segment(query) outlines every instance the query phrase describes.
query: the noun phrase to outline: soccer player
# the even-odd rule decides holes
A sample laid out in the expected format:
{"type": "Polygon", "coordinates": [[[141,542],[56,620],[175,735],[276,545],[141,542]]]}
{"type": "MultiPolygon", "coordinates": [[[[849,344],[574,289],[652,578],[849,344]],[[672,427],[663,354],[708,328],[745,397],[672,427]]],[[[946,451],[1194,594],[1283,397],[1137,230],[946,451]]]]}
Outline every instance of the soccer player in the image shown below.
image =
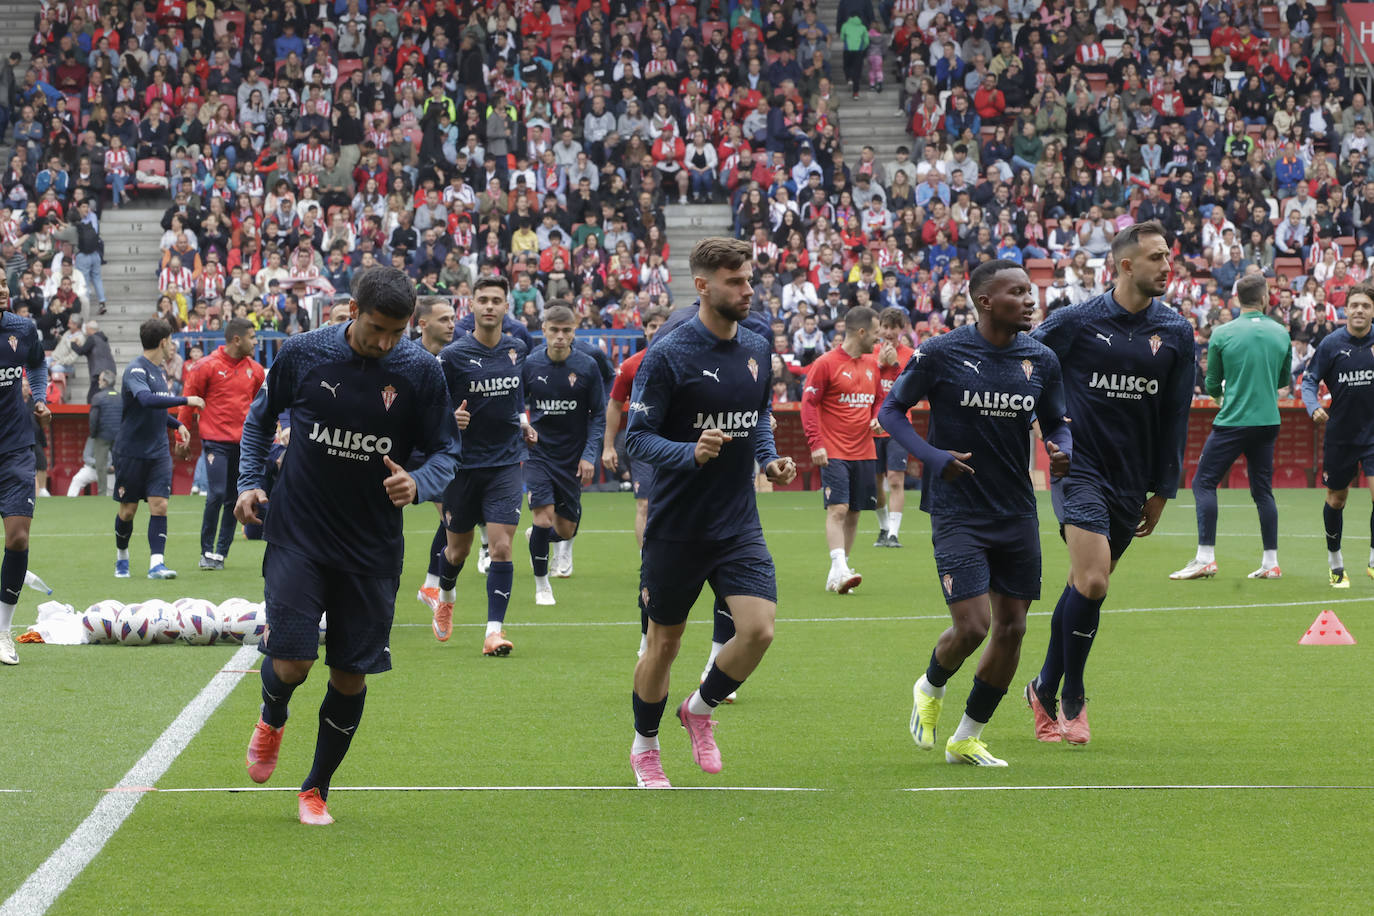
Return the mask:
{"type": "MultiPolygon", "coordinates": [[[[874,434],[876,457],[876,493],[879,534],[874,547],[901,548],[899,537],[905,502],[905,483],[908,452],[893,442],[887,432],[880,428],[874,434]]],[[[904,310],[896,306],[886,308],[879,314],[879,342],[875,345],[874,354],[879,366],[882,390],[880,396],[884,399],[914,351],[901,339],[908,326],[908,316],[904,310]]]]}
{"type": "Polygon", "coordinates": [[[139,330],[142,354],[130,362],[123,375],[121,425],[114,444],[115,499],[119,504],[115,524],[116,561],[115,578],[130,577],[128,548],[139,501],[147,500],[150,515],[146,532],[150,551],[148,579],[175,579],[177,574],[164,563],[167,534],[167,507],[171,491],[173,467],[167,441],[167,429],[174,429],[182,447],[189,443],[189,429],[168,410],[185,405],[202,410],[206,402],[198,395],[182,397],[170,393],[162,367],[175,350],[171,326],[164,319],[154,318],[143,322],[139,330]]]}
{"type": "Polygon", "coordinates": [[[722,649],[699,687],[677,709],[678,718],[688,733],[694,759],[705,772],[718,773],[722,766],[710,712],[754,671],[771,642],[776,611],[776,583],[773,563],[762,535],[754,492],[755,460],[759,455],[768,478],[784,486],[796,476],[794,462],[776,455],[769,421],[771,348],[764,338],[738,325],[750,312],[752,247],[736,239],[705,238],[694,247],[689,263],[700,304],[697,316],[662,335],[645,356],[633,386],[626,448],[631,457],[655,465],[642,554],[640,598],[650,617],[646,650],[634,670],[632,768],[639,787],[670,788],[661,764],[658,731],[668,701],[670,668],[677,655],[689,610],[706,583],[725,596],[737,633],[722,649]]]}
{"type": "Polygon", "coordinates": [[[18,665],[18,654],[10,629],[28,569],[28,546],[35,501],[34,417],[45,422],[51,414],[46,404],[47,374],[42,340],[33,320],[11,313],[8,279],[0,275],[0,512],[4,528],[4,552],[0,570],[0,665],[18,665]],[[26,372],[34,406],[27,405],[23,391],[26,372]]]}
{"type": "Polygon", "coordinates": [[[237,518],[246,525],[260,523],[268,456],[280,414],[289,408],[297,435],[285,451],[266,522],[263,574],[268,626],[261,643],[262,708],[245,757],[251,780],[266,783],[276,766],[292,693],[307,677],[318,655],[318,625],[327,610],[326,661],[330,679],[319,711],[314,763],[298,794],[298,815],[303,824],[332,824],[326,805],[331,779],[348,750],[363,713],[367,676],[391,669],[389,638],[404,553],[402,506],[435,499],[452,475],[457,448],[444,378],[435,358],[405,336],[415,304],[414,287],[404,273],[388,267],[374,267],[355,275],[351,322],[291,337],[283,345],[248,414],[243,433],[237,518]],[[413,472],[406,472],[398,462],[418,450],[426,458],[413,472]]]}
{"type": "MultiPolygon", "coordinates": [[[[242,428],[248,410],[265,378],[265,370],[252,356],[256,348],[256,330],[246,318],[231,318],[225,326],[225,342],[196,366],[184,388],[184,395],[201,397],[207,406],[198,419],[208,476],[205,507],[202,521],[200,570],[222,570],[236,532],[235,514],[242,428]]],[[[189,428],[196,410],[188,405],[181,408],[178,415],[181,423],[189,428]]],[[[186,458],[188,451],[185,446],[178,446],[178,457],[186,458]]]]}
{"type": "Polygon", "coordinates": [[[538,439],[529,446],[523,474],[533,521],[530,531],[529,548],[535,583],[535,601],[539,606],[556,604],[549,580],[550,543],[570,540],[576,533],[581,515],[581,488],[591,484],[605,431],[605,392],[602,377],[594,359],[572,345],[577,319],[569,306],[556,302],[546,306],[542,322],[545,344],[535,349],[524,361],[523,382],[532,426],[538,439]]]}
{"type": "MultiPolygon", "coordinates": [[[[1364,284],[1353,286],[1346,297],[1346,326],[1335,330],[1322,340],[1302,379],[1302,402],[1315,423],[1324,427],[1322,484],[1328,489],[1323,510],[1332,588],[1350,588],[1342,554],[1343,514],[1351,483],[1356,481],[1361,468],[1367,476],[1372,499],[1374,495],[1374,334],[1370,334],[1374,313],[1374,286],[1364,284]],[[1319,398],[1319,385],[1324,382],[1331,396],[1329,408],[1323,407],[1319,398]]],[[[1374,510],[1370,518],[1371,548],[1366,573],[1374,579],[1374,510]]]]}
{"type": "MultiPolygon", "coordinates": [[[[619,457],[615,447],[615,438],[628,403],[636,374],[648,348],[668,316],[664,309],[652,306],[641,318],[646,341],[646,347],[623,360],[617,369],[607,402],[605,418],[605,436],[601,458],[603,466],[613,474],[619,472],[619,457]]],[[[644,527],[648,510],[648,494],[650,489],[652,466],[632,459],[629,463],[635,502],[635,533],[638,546],[642,548],[644,527]]]]}
{"type": "Polygon", "coordinates": [[[879,366],[872,353],[877,332],[877,313],[865,306],[858,306],[846,312],[843,342],[817,359],[807,372],[800,414],[813,463],[821,469],[826,540],[831,562],[825,589],[844,595],[860,584],[863,577],[849,567],[849,555],[855,538],[860,511],[876,509],[875,435],[882,390],[879,366]]]}
{"type": "MultiPolygon", "coordinates": [[[[602,381],[603,394],[609,391],[616,377],[616,369],[603,349],[590,341],[574,338],[571,345],[574,351],[590,357],[596,366],[602,381]]],[[[570,578],[573,572],[573,547],[576,534],[572,537],[554,541],[549,562],[551,575],[560,578],[570,578]]]]}
{"type": "Polygon", "coordinates": [[[879,420],[895,442],[924,461],[921,508],[930,514],[935,563],[953,624],[937,640],[926,673],[916,681],[910,731],[919,748],[933,749],[947,681],[987,639],[960,722],[945,744],[946,762],[979,766],[1007,766],[990,753],[981,734],[1015,676],[1029,603],[1040,596],[1041,556],[1035,495],[1028,473],[1031,422],[1039,419],[1054,476],[1068,471],[1073,444],[1064,417],[1064,393],[1058,358],[1045,346],[1027,335],[1036,303],[1035,288],[1018,262],[994,259],[978,266],[969,276],[969,295],[978,312],[977,322],[924,342],[895,382],[880,411],[879,420]],[[922,399],[930,402],[929,437],[918,436],[906,413],[922,399]]]}
{"type": "Polygon", "coordinates": [[[1180,479],[1195,370],[1192,326],[1160,299],[1171,272],[1170,243],[1163,226],[1152,219],[1120,230],[1111,243],[1119,278],[1116,286],[1075,306],[1055,310],[1032,334],[1057,354],[1061,364],[1075,448],[1072,470],[1052,485],[1052,498],[1069,554],[1071,574],[1051,619],[1050,640],[1040,675],[1025,688],[1025,698],[1034,713],[1036,735],[1040,740],[1087,744],[1090,738],[1085,699],[1084,672],[1113,570],[1134,538],[1152,534],[1168,499],[1175,497],[1180,479]],[[1062,711],[1056,700],[1062,682],[1062,711]]]}
{"type": "Polygon", "coordinates": [[[472,306],[476,327],[440,352],[440,359],[451,398],[456,403],[455,418],[464,439],[457,473],[443,495],[443,511],[448,533],[440,577],[440,601],[434,612],[431,628],[440,642],[450,639],[456,580],[471,550],[474,528],[481,519],[487,523],[491,561],[486,575],[487,623],[482,655],[506,657],[514,647],[503,631],[513,583],[512,539],[519,520],[524,491],[520,465],[526,456],[526,443],[533,444],[538,437],[524,416],[522,372],[527,350],[523,342],[501,331],[508,304],[509,284],[502,276],[481,277],[473,291],[472,306]]]}
{"type": "MultiPolygon", "coordinates": [[[[454,310],[449,298],[437,296],[427,296],[418,298],[415,313],[415,322],[419,333],[418,342],[437,359],[443,348],[452,342],[455,333],[454,310]]],[[[433,612],[439,601],[439,590],[440,556],[447,545],[447,530],[443,523],[442,502],[435,502],[439,520],[431,545],[426,577],[422,586],[417,593],[417,599],[433,612]]]]}
{"type": "Polygon", "coordinates": [[[1238,457],[1245,455],[1251,494],[1258,511],[1263,553],[1260,568],[1247,576],[1253,579],[1276,579],[1282,577],[1277,556],[1278,514],[1272,491],[1273,457],[1280,426],[1277,391],[1291,385],[1292,349],[1288,329],[1263,314],[1269,300],[1267,281],[1260,273],[1242,278],[1235,286],[1241,308],[1240,317],[1215,329],[1209,341],[1206,391],[1221,406],[1200,455],[1192,486],[1198,525],[1197,555],[1183,568],[1169,575],[1172,580],[1210,578],[1217,574],[1215,551],[1218,508],[1216,489],[1238,457]]]}

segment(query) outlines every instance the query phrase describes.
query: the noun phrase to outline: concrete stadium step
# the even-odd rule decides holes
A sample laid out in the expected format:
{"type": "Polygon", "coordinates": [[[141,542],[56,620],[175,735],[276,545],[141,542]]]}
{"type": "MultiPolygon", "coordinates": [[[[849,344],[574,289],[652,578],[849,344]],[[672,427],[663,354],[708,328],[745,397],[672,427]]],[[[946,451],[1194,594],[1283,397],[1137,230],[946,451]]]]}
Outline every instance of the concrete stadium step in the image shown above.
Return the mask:
{"type": "Polygon", "coordinates": [[[671,276],[670,288],[675,306],[690,304],[696,297],[690,274],[689,261],[691,250],[700,239],[711,236],[730,237],[733,220],[728,204],[668,204],[665,208],[666,237],[670,247],[668,263],[671,276]]]}

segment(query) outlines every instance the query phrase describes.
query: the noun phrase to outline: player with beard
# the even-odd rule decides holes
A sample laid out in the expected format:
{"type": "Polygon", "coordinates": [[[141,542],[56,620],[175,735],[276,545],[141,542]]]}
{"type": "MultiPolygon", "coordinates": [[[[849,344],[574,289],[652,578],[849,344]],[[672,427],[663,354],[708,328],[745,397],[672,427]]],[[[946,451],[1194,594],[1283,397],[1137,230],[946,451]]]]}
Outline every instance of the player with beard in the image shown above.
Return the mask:
{"type": "MultiPolygon", "coordinates": [[[[874,547],[902,548],[899,538],[905,503],[905,484],[908,453],[893,442],[887,432],[881,429],[875,433],[877,514],[879,522],[879,534],[874,547]]],[[[883,399],[889,393],[893,384],[910,359],[914,349],[906,345],[903,337],[909,326],[908,314],[896,306],[885,308],[879,315],[879,341],[873,349],[880,369],[883,399]]]]}

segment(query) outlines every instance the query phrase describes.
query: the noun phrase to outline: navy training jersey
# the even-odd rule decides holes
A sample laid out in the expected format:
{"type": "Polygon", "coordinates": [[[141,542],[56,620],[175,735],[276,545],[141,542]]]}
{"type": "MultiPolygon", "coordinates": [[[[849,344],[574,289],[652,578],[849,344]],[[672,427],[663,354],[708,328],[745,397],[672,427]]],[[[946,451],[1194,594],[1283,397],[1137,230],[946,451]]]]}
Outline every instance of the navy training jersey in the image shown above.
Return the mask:
{"type": "Polygon", "coordinates": [[[668,332],[659,332],[640,365],[632,390],[625,446],[630,456],[655,466],[645,536],[668,541],[721,540],[760,529],[754,486],[755,458],[762,464],[778,459],[770,425],[771,379],[771,349],[764,339],[741,325],[733,339],[719,339],[696,317],[668,332]],[[731,437],[717,457],[699,467],[694,459],[695,444],[703,430],[714,427],[731,437]]]}
{"type": "Polygon", "coordinates": [[[1323,338],[1304,374],[1302,384],[1302,398],[1309,415],[1321,406],[1318,396],[1320,382],[1325,382],[1331,397],[1325,433],[1325,442],[1341,446],[1374,446],[1374,331],[1359,338],[1354,337],[1342,326],[1323,338]]]}
{"type": "Polygon", "coordinates": [[[44,348],[34,321],[3,310],[0,314],[0,454],[31,449],[34,443],[33,422],[33,410],[25,401],[23,395],[23,378],[27,370],[35,402],[45,402],[47,380],[44,348]]]}
{"type": "Polygon", "coordinates": [[[1193,330],[1187,321],[1157,298],[1135,315],[1120,307],[1110,289],[1080,304],[1056,309],[1030,334],[1055,352],[1061,365],[1075,449],[1070,476],[1095,478],[1125,493],[1151,492],[1170,499],[1176,495],[1180,480],[1195,373],[1193,330]]]}
{"type": "MultiPolygon", "coordinates": [[[[948,482],[939,475],[944,468],[928,461],[924,466],[920,508],[934,516],[991,518],[1033,517],[1038,513],[1030,474],[1030,426],[1037,417],[1047,438],[1064,426],[1065,396],[1059,361],[1049,348],[1025,334],[1018,334],[1008,346],[999,348],[987,341],[973,324],[923,341],[894,382],[883,407],[885,411],[895,410],[899,418],[922,399],[930,403],[930,423],[926,441],[936,449],[973,453],[968,463],[976,472],[948,482]]],[[[888,430],[900,445],[903,436],[888,430]]]]}
{"type": "Polygon", "coordinates": [[[493,348],[485,347],[472,333],[461,336],[441,351],[439,358],[452,404],[456,408],[466,401],[471,420],[463,435],[463,448],[459,467],[465,469],[506,466],[522,462],[527,455],[519,420],[524,410],[522,372],[527,350],[525,344],[512,336],[504,335],[493,348]]]}
{"type": "Polygon", "coordinates": [[[364,575],[388,578],[400,576],[404,550],[401,509],[392,505],[382,483],[390,475],[382,456],[401,464],[416,450],[428,457],[422,466],[410,472],[418,488],[417,502],[437,500],[452,477],[458,442],[442,373],[433,356],[416,343],[404,339],[380,359],[361,357],[347,341],[348,323],[293,336],[284,343],[248,413],[242,440],[239,491],[265,487],[265,465],[282,410],[288,410],[292,436],[271,494],[264,536],[269,543],[304,555],[324,565],[364,575]]]}
{"type": "Polygon", "coordinates": [[[531,422],[538,434],[538,441],[528,448],[530,460],[544,460],[558,467],[575,469],[580,460],[598,464],[605,430],[605,388],[601,374],[594,359],[579,350],[572,350],[565,362],[554,362],[548,355],[547,346],[541,345],[525,359],[523,373],[525,397],[531,422]]]}
{"type": "MultiPolygon", "coordinates": [[[[532,349],[534,342],[533,338],[524,323],[514,318],[507,311],[502,320],[502,333],[513,337],[520,341],[526,346],[527,350],[532,349]]],[[[471,311],[457,322],[455,340],[464,334],[472,332],[475,328],[475,315],[471,311]]]]}
{"type": "Polygon", "coordinates": [[[123,375],[121,424],[113,448],[114,453],[122,458],[152,459],[168,453],[167,430],[182,425],[167,410],[186,404],[186,399],[170,392],[163,369],[141,355],[130,362],[123,375]]]}
{"type": "Polygon", "coordinates": [[[575,338],[573,342],[573,349],[583,353],[593,359],[601,376],[604,390],[608,392],[614,380],[616,373],[616,369],[605,351],[598,346],[586,340],[575,338]]]}

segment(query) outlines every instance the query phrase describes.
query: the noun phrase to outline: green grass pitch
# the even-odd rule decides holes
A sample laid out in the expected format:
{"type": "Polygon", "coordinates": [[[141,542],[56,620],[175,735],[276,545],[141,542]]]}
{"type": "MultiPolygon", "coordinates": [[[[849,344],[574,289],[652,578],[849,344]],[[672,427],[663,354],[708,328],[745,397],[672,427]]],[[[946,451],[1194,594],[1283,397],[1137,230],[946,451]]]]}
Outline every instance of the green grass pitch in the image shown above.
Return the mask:
{"type": "MultiPolygon", "coordinates": [[[[666,772],[678,787],[794,787],[820,792],[334,791],[331,829],[299,826],[292,792],[150,793],[55,905],[51,913],[250,913],[306,911],[319,902],[341,912],[687,913],[1022,912],[1365,912],[1374,889],[1371,688],[1374,582],[1364,575],[1366,499],[1351,498],[1345,547],[1354,587],[1328,589],[1318,491],[1280,491],[1282,581],[1247,581],[1260,556],[1255,515],[1244,491],[1223,491],[1217,580],[1175,584],[1166,575],[1192,557],[1195,531],[1190,497],[1169,504],[1157,534],[1132,546],[1114,578],[1087,678],[1094,739],[1087,749],[1037,745],[1019,688],[1037,669],[1067,562],[1043,497],[1044,599],[1033,606],[1019,676],[984,736],[1009,769],[959,768],[915,747],[906,730],[912,686],[947,619],[931,559],[928,521],[910,496],[901,550],[872,549],[875,521],[867,515],[851,561],[866,579],[853,597],[823,591],[827,560],[817,494],[762,494],[759,505],[780,578],[776,643],[736,704],[717,713],[725,772],[709,778],[692,764],[685,735],[668,714],[662,736],[666,772]],[[1299,647],[1305,627],[1329,606],[1362,642],[1354,647],[1299,647]]],[[[632,501],[627,494],[589,494],[573,579],[553,580],[558,606],[536,609],[522,536],[508,630],[516,649],[507,660],[480,657],[485,588],[472,565],[461,575],[455,633],[447,645],[432,639],[427,612],[414,598],[436,513],[428,506],[407,510],[410,551],[392,641],[395,671],[372,679],[366,715],[334,787],[629,786],[630,678],[638,638],[632,501]]],[[[233,654],[231,646],[21,647],[21,666],[0,671],[0,790],[0,847],[0,901],[53,853],[233,654]]],[[[40,501],[30,565],[78,609],[100,598],[260,597],[260,545],[238,540],[223,574],[194,569],[201,500],[173,499],[167,562],[182,572],[178,581],[113,580],[112,503],[102,499],[40,501]]],[[[248,787],[242,753],[257,713],[258,678],[247,674],[161,779],[157,788],[248,787]]],[[[309,769],[324,670],[298,691],[273,786],[293,788],[309,769]]],[[[709,603],[694,610],[671,694],[677,703],[697,681],[709,643],[709,603]]],[[[952,680],[941,731],[958,722],[973,663],[952,680]]],[[[145,511],[135,525],[133,568],[146,564],[145,511]]],[[[31,623],[38,595],[26,590],[17,621],[31,623]]]]}

